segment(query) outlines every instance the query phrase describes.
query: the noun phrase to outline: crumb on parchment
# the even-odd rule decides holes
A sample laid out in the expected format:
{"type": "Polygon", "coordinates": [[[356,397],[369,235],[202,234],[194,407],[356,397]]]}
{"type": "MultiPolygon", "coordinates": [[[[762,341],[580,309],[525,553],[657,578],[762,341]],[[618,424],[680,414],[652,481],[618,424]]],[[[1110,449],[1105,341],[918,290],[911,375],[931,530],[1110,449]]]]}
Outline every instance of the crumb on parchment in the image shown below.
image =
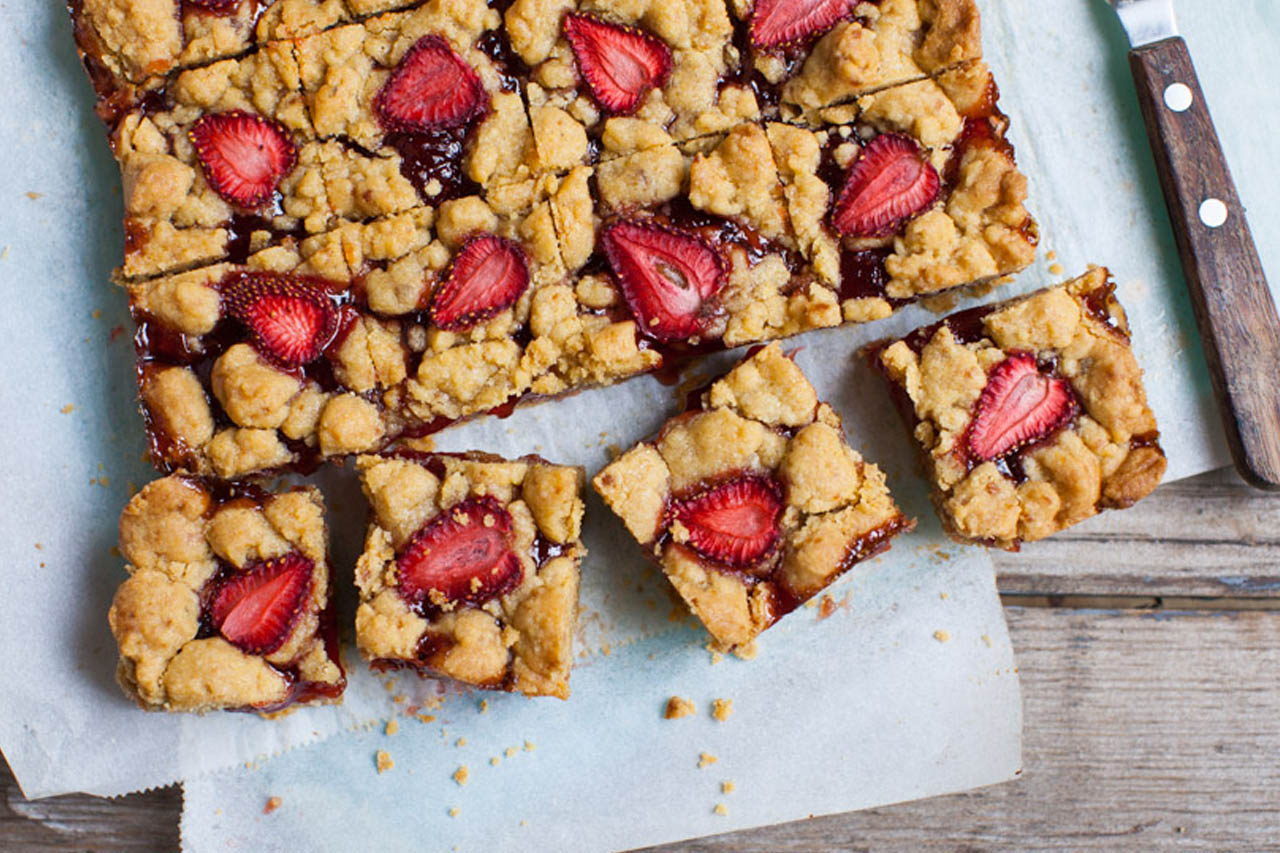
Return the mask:
{"type": "Polygon", "coordinates": [[[525,740],[523,747],[524,751],[530,752],[536,750],[536,744],[529,740],[525,740]]]}
{"type": "Polygon", "coordinates": [[[726,805],[722,803],[715,804],[714,811],[715,815],[724,816],[728,814],[728,809],[726,805]]]}
{"type": "Polygon", "coordinates": [[[399,725],[397,720],[395,718],[387,720],[384,731],[386,735],[395,735],[399,729],[399,725]]]}
{"type": "Polygon", "coordinates": [[[512,758],[518,753],[518,749],[515,747],[509,747],[504,751],[507,758],[512,758]]]}
{"type": "Polygon", "coordinates": [[[455,745],[457,747],[463,747],[467,745],[467,740],[465,736],[464,737],[460,737],[456,740],[455,745]]]}
{"type": "Polygon", "coordinates": [[[733,701],[730,699],[718,698],[713,701],[712,717],[720,722],[724,722],[728,720],[733,711],[733,701]]]}
{"type": "Polygon", "coordinates": [[[717,762],[718,761],[717,757],[705,752],[701,752],[699,758],[698,765],[699,769],[704,769],[717,762]]]}
{"type": "Polygon", "coordinates": [[[725,794],[730,794],[735,790],[736,786],[734,782],[730,780],[724,780],[721,784],[721,791],[725,794]]]}
{"type": "Polygon", "coordinates": [[[451,807],[448,811],[448,815],[452,818],[456,818],[460,812],[460,808],[456,807],[451,807]]]}
{"type": "Polygon", "coordinates": [[[278,796],[270,796],[264,805],[263,814],[270,814],[276,810],[281,806],[282,802],[281,798],[278,796]]]}
{"type": "Polygon", "coordinates": [[[452,778],[458,786],[462,786],[466,785],[468,781],[470,772],[468,766],[464,764],[459,766],[452,775],[452,778]]]}
{"type": "Polygon", "coordinates": [[[489,761],[491,766],[499,766],[500,762],[500,756],[492,756],[489,761]]]}
{"type": "Polygon", "coordinates": [[[946,643],[952,638],[949,632],[943,629],[938,629],[933,632],[934,639],[941,643],[946,643]]]}
{"type": "Polygon", "coordinates": [[[394,762],[388,752],[384,750],[378,750],[375,757],[376,761],[377,772],[381,774],[393,768],[394,762]]]}
{"type": "Polygon", "coordinates": [[[689,700],[679,696],[671,696],[667,701],[664,713],[664,719],[677,719],[696,715],[696,706],[689,700]]]}

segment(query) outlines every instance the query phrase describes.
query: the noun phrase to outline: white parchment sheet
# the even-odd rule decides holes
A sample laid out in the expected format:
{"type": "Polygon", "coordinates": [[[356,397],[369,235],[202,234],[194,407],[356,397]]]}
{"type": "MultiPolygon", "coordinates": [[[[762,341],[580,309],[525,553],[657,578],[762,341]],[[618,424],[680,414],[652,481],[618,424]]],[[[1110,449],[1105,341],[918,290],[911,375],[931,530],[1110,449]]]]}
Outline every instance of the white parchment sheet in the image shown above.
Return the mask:
{"type": "MultiPolygon", "coordinates": [[[[355,667],[344,707],[303,710],[277,723],[234,714],[201,718],[141,714],[112,683],[115,651],[104,614],[124,570],[114,554],[115,522],[130,488],[151,478],[133,398],[131,332],[123,296],[106,282],[121,253],[119,184],[60,2],[0,0],[0,59],[8,74],[0,183],[0,285],[8,299],[0,316],[0,350],[9,380],[0,384],[5,510],[0,516],[0,747],[29,797],[78,790],[115,795],[254,761],[257,767],[189,785],[183,841],[194,850],[235,840],[287,844],[287,822],[323,821],[329,802],[369,804],[367,826],[353,814],[325,835],[336,847],[396,814],[405,837],[496,838],[514,812],[478,802],[507,784],[537,794],[547,821],[527,811],[529,846],[554,845],[558,826],[583,826],[600,846],[623,846],[951,791],[1006,779],[1018,768],[1019,699],[989,561],[981,551],[942,545],[906,440],[876,379],[851,356],[857,344],[931,319],[918,307],[871,328],[830,330],[797,338],[798,361],[846,419],[854,445],[887,470],[891,488],[922,527],[831,590],[848,605],[823,621],[803,609],[766,634],[759,660],[712,665],[696,629],[672,623],[666,589],[597,499],[589,502],[581,641],[587,652],[568,703],[497,696],[480,716],[473,695],[447,698],[437,725],[406,720],[393,738],[362,734],[258,764],[259,759],[398,712],[397,691],[432,689],[411,679],[392,692],[355,667]],[[465,759],[476,771],[462,823],[447,816],[448,774],[465,759]],[[673,692],[700,702],[698,719],[663,722],[659,705],[673,692]],[[737,711],[729,723],[711,723],[704,704],[715,694],[733,698],[737,711]],[[727,817],[710,814],[721,775],[736,782],[727,817]],[[493,752],[443,749],[442,724],[493,752]],[[487,758],[528,738],[539,747],[491,769],[487,758]],[[371,769],[374,748],[389,749],[397,767],[380,777],[371,769]],[[274,823],[260,815],[265,795],[285,798],[274,823]],[[702,749],[724,757],[714,767],[692,774],[702,749]],[[376,786],[406,784],[406,798],[381,797],[376,786]],[[650,809],[643,820],[623,802],[642,802],[650,809]],[[680,812],[678,790],[698,807],[680,812]]],[[[1171,463],[1169,479],[1216,467],[1226,461],[1188,304],[1124,59],[1122,35],[1100,2],[1081,0],[984,2],[986,42],[1044,238],[1065,270],[1052,275],[1044,258],[1002,295],[1027,290],[1079,272],[1089,260],[1108,264],[1116,274],[1171,463]]],[[[1280,95],[1263,64],[1268,36],[1280,31],[1280,9],[1265,0],[1235,4],[1227,17],[1209,0],[1179,0],[1179,9],[1266,265],[1280,270],[1280,179],[1267,146],[1280,135],[1280,95]]],[[[598,469],[610,444],[624,447],[650,432],[678,406],[670,388],[642,379],[444,433],[439,446],[544,455],[598,469]]],[[[363,508],[349,471],[335,470],[320,480],[333,511],[335,572],[350,613],[350,568],[360,544],[363,508]]]]}

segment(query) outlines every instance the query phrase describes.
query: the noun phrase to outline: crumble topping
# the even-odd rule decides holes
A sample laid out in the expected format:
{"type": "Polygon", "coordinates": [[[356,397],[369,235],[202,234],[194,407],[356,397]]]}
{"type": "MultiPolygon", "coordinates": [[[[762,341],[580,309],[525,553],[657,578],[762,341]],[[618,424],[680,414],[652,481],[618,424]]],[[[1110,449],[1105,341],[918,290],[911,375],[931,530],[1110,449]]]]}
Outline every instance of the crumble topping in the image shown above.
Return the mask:
{"type": "Polygon", "coordinates": [[[324,636],[324,620],[331,619],[326,532],[320,493],[312,487],[278,494],[220,500],[198,479],[175,475],[150,483],[132,498],[120,517],[120,549],[130,576],[116,592],[108,618],[121,652],[116,676],[125,692],[148,710],[191,711],[250,708],[269,714],[297,701],[330,701],[341,693],[345,680],[336,655],[324,636]],[[306,560],[304,594],[287,622],[265,626],[278,633],[267,652],[245,651],[239,636],[210,625],[207,609],[227,584],[241,577],[253,577],[255,568],[293,555],[306,560]]]}
{"type": "Polygon", "coordinates": [[[859,560],[881,549],[892,535],[908,525],[888,494],[883,475],[845,443],[839,416],[818,399],[812,386],[776,343],[768,345],[742,362],[703,393],[701,406],[670,420],[654,439],[636,445],[596,475],[592,484],[633,535],[656,559],[675,588],[721,646],[744,649],[759,632],[822,589],[859,560]],[[688,500],[740,500],[744,489],[753,494],[757,512],[777,501],[776,528],[759,534],[776,538],[777,546],[768,545],[754,564],[739,568],[711,558],[673,507],[688,500]]]}
{"type": "MultiPolygon", "coordinates": [[[[402,665],[429,671],[479,686],[512,690],[532,695],[567,697],[578,589],[578,567],[585,551],[579,540],[583,507],[580,495],[584,475],[580,469],[551,465],[533,456],[510,462],[481,454],[429,454],[407,458],[362,456],[356,463],[374,515],[355,577],[361,600],[356,616],[357,642],[365,656],[377,665],[402,665]],[[431,597],[426,605],[415,604],[407,595],[400,572],[413,538],[442,516],[457,519],[459,511],[479,498],[496,501],[511,518],[510,554],[519,562],[520,580],[511,589],[477,603],[458,602],[443,594],[431,597]]],[[[474,592],[481,581],[475,576],[466,592],[474,592]]]]}
{"type": "Polygon", "coordinates": [[[1108,507],[1127,507],[1155,489],[1167,464],[1158,443],[1156,422],[1147,404],[1141,372],[1130,347],[1128,325],[1105,269],[1097,267],[1070,282],[983,310],[981,316],[953,327],[949,320],[884,347],[875,358],[909,403],[915,437],[920,443],[935,490],[934,499],[951,535],[963,541],[979,541],[1014,550],[1021,541],[1035,541],[1083,520],[1108,507]],[[1017,471],[1010,471],[1002,459],[967,465],[963,448],[991,370],[1018,352],[1030,353],[1069,384],[1080,411],[1070,422],[1016,453],[1017,471]]]}

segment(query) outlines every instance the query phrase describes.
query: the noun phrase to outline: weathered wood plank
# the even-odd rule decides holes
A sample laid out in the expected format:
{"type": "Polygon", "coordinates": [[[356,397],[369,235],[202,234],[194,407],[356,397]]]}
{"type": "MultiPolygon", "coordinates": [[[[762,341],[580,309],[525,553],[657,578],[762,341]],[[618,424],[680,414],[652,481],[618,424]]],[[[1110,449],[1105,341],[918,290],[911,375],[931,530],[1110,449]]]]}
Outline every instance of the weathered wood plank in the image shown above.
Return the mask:
{"type": "Polygon", "coordinates": [[[1265,849],[1280,843],[1280,637],[1280,612],[1151,612],[1010,608],[1008,612],[1024,688],[1026,769],[1021,781],[976,792],[864,812],[811,820],[662,848],[677,851],[913,849],[928,845],[947,849],[1147,849],[1177,845],[1198,849],[1265,849]]]}
{"type": "MultiPolygon", "coordinates": [[[[1276,843],[1280,819],[1280,611],[1227,612],[1103,611],[1014,607],[1008,612],[1025,691],[1026,772],[1019,782],[973,793],[673,845],[670,851],[802,850],[1009,847],[1021,849],[1149,847],[1180,844],[1203,849],[1262,848],[1276,843]]],[[[175,788],[109,802],[79,795],[25,804],[7,774],[0,781],[0,848],[7,850],[174,849],[180,799],[175,788]]]]}
{"type": "Polygon", "coordinates": [[[1046,540],[1025,546],[1019,554],[994,553],[1001,592],[1032,594],[1137,595],[1160,596],[1239,596],[1280,598],[1280,496],[1250,489],[1231,471],[1225,470],[1162,486],[1148,498],[1128,510],[1108,512],[1046,540]]]}
{"type": "Polygon", "coordinates": [[[132,851],[175,851],[179,845],[178,822],[181,810],[181,791],[175,786],[151,792],[114,799],[103,799],[85,795],[71,795],[29,802],[24,799],[6,763],[0,761],[0,849],[8,852],[111,850],[132,851]]]}

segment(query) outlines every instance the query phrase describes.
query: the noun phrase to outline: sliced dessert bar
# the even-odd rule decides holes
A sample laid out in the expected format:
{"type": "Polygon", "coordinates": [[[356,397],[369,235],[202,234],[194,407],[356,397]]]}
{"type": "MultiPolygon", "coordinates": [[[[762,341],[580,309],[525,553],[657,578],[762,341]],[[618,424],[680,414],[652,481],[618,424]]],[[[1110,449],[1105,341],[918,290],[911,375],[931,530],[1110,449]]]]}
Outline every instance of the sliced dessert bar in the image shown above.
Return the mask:
{"type": "Polygon", "coordinates": [[[948,532],[957,540],[1016,550],[1021,542],[1039,540],[1106,509],[1128,507],[1154,490],[1167,466],[1129,337],[1129,328],[1106,269],[1096,267],[1075,280],[1007,302],[960,312],[893,342],[881,342],[868,350],[873,362],[890,381],[901,410],[919,444],[933,489],[933,500],[948,532]]]}
{"type": "Polygon", "coordinates": [[[375,669],[406,668],[486,688],[568,698],[581,560],[586,552],[580,541],[584,472],[579,468],[554,465],[534,456],[508,460],[486,454],[405,453],[359,458],[362,485],[372,509],[365,549],[355,569],[360,602],[356,617],[357,643],[375,669]]]}
{"type": "Polygon", "coordinates": [[[637,541],[657,560],[669,580],[720,646],[741,647],[860,562],[887,549],[894,535],[913,526],[892,502],[883,474],[848,445],[838,414],[822,401],[799,369],[774,343],[750,355],[712,385],[686,412],[667,422],[658,434],[627,451],[596,475],[592,484],[637,541]]]}
{"type": "Polygon", "coordinates": [[[116,676],[124,690],[145,709],[175,711],[245,710],[271,715],[295,705],[338,702],[346,684],[338,648],[327,547],[328,537],[321,494],[312,486],[272,495],[253,487],[173,475],[149,484],[133,497],[120,517],[120,546],[130,577],[117,590],[108,617],[121,654],[116,676]]]}

